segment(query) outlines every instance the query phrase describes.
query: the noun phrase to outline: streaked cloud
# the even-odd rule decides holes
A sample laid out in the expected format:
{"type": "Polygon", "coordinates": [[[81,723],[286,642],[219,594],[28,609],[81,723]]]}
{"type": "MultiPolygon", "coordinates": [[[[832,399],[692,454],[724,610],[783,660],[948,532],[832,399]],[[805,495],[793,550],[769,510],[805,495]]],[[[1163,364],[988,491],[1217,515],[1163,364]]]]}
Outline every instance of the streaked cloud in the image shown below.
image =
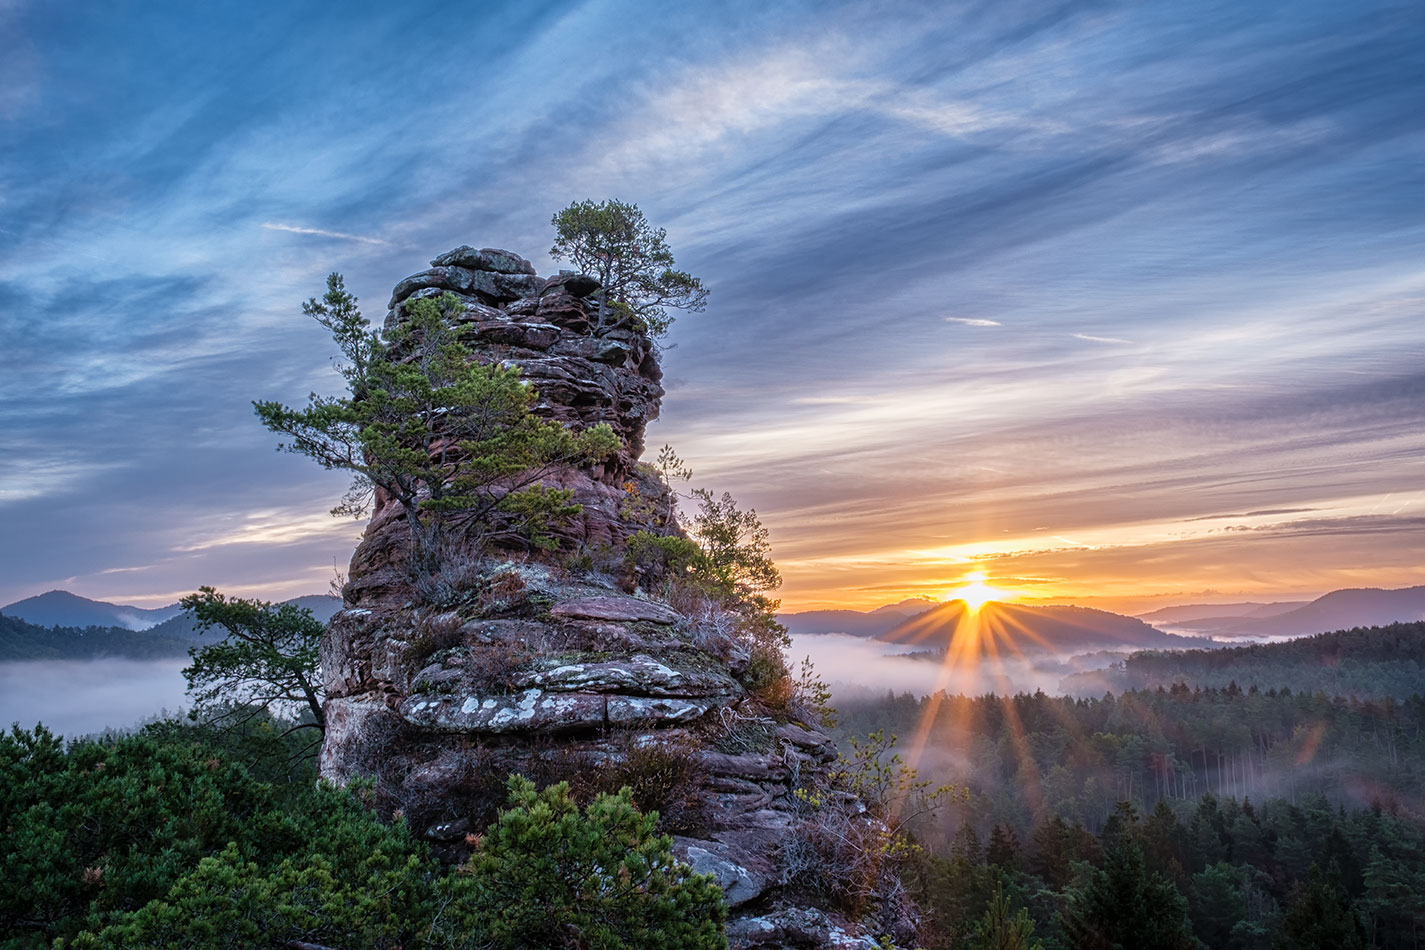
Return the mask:
{"type": "Polygon", "coordinates": [[[265,229],[300,234],[326,237],[379,245],[388,243],[383,240],[370,237],[333,231],[268,222],[264,222],[261,227],[265,229]]]}
{"type": "Polygon", "coordinates": [[[110,8],[0,1],[12,55],[0,59],[0,208],[0,517],[15,535],[45,542],[0,555],[0,603],[75,581],[81,594],[153,604],[204,583],[283,596],[318,590],[353,547],[356,526],[323,519],[346,480],[279,453],[251,416],[250,400],[332,391],[331,343],[299,310],[333,269],[376,311],[394,283],[457,243],[512,247],[548,272],[549,214],[578,197],[635,200],[667,232],[680,264],[714,288],[709,311],[679,319],[664,355],[668,396],[647,443],[672,443],[709,487],[729,490],[771,526],[788,608],[939,595],[972,565],[1028,582],[1032,596],[1139,598],[1212,589],[1256,594],[1411,582],[1425,563],[1412,526],[1425,473],[1425,379],[1420,374],[1425,204],[1417,160],[1425,141],[1425,25],[1407,4],[1305,2],[1288,9],[1203,2],[1169,7],[1002,3],[989,8],[734,3],[688,10],[627,0],[560,5],[289,7],[259,21],[238,7],[160,7],[141,22],[110,8]],[[443,36],[479,57],[399,57],[413,22],[440,22],[443,36]]]}
{"type": "Polygon", "coordinates": [[[1131,344],[1135,341],[1121,338],[1100,336],[1081,333],[1074,333],[1073,336],[1078,339],[1091,342],[1111,344],[1131,344]]]}

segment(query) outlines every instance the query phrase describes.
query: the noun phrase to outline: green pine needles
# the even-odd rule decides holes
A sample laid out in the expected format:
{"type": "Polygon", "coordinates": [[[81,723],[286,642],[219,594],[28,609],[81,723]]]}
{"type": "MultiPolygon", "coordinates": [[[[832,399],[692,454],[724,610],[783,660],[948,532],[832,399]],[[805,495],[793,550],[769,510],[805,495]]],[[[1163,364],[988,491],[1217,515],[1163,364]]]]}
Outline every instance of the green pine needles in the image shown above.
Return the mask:
{"type": "Polygon", "coordinates": [[[491,947],[531,947],[648,948],[652,950],[710,950],[727,947],[722,928],[727,912],[721,891],[711,875],[699,874],[673,859],[672,838],[656,835],[657,813],[639,814],[626,787],[615,795],[601,794],[582,812],[564,782],[538,792],[530,780],[512,775],[508,783],[510,806],[480,840],[462,873],[447,879],[445,890],[450,899],[445,926],[454,934],[478,930],[491,947]]]}
{"type": "Polygon", "coordinates": [[[603,424],[578,432],[530,413],[537,394],[521,380],[519,368],[479,364],[454,325],[463,304],[453,293],[403,302],[403,319],[384,335],[371,330],[339,274],[331,274],[324,298],[308,300],[303,309],[331,332],[345,361],[339,367],[348,387],[341,397],[311,395],[306,407],[298,410],[274,401],[255,401],[256,413],[267,428],[290,438],[281,447],[313,458],[325,468],[350,471],[354,486],[333,513],[361,516],[369,509],[375,488],[386,493],[404,508],[412,542],[411,565],[417,574],[434,569],[441,557],[443,532],[454,527],[476,545],[493,540],[547,549],[556,545],[550,530],[579,512],[569,490],[547,488],[542,482],[559,471],[607,458],[621,447],[611,427],[603,424]]]}
{"type": "Polygon", "coordinates": [[[603,319],[626,317],[652,337],[664,335],[674,322],[668,308],[697,312],[704,310],[709,292],[699,279],[686,272],[674,269],[675,259],[666,242],[666,229],[651,227],[637,205],[612,199],[601,202],[586,200],[573,203],[550,219],[557,235],[549,254],[556,260],[568,259],[585,273],[599,280],[603,319]]]}
{"type": "Polygon", "coordinates": [[[538,793],[526,779],[511,778],[509,804],[459,869],[441,866],[401,819],[387,826],[367,808],[368,785],[340,789],[296,775],[284,784],[260,781],[206,730],[169,721],[117,740],[66,744],[42,728],[0,734],[0,809],[7,843],[0,857],[0,947],[15,950],[154,948],[164,950],[244,950],[255,947],[326,947],[335,950],[675,950],[726,950],[724,896],[713,880],[673,861],[670,838],[655,834],[656,815],[637,812],[626,789],[579,808],[563,783],[538,793]]]}

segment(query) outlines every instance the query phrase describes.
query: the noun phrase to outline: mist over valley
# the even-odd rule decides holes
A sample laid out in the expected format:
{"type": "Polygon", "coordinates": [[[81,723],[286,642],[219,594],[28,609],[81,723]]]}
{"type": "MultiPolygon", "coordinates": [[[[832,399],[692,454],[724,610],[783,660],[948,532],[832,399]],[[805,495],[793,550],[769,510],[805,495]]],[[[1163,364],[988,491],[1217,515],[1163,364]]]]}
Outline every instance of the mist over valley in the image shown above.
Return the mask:
{"type": "Polygon", "coordinates": [[[113,657],[79,660],[46,660],[0,661],[0,728],[8,730],[13,723],[28,729],[40,722],[53,732],[72,739],[109,730],[127,731],[163,715],[180,715],[190,704],[181,670],[190,662],[184,657],[144,660],[113,657]]]}

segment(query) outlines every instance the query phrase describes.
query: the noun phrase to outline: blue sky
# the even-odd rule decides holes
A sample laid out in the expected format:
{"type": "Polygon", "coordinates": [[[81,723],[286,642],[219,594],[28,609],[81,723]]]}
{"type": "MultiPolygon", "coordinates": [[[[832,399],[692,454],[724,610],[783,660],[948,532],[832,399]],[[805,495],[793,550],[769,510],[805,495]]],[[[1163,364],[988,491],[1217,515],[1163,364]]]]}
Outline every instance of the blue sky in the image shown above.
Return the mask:
{"type": "Polygon", "coordinates": [[[985,3],[717,4],[98,4],[0,0],[0,604],[56,587],[151,606],[205,584],[276,596],[321,590],[354,545],[360,526],[327,516],[345,481],[273,448],[249,401],[333,390],[329,343],[298,307],[336,269],[377,314],[392,284],[455,244],[511,247],[551,273],[549,215],[576,198],[636,201],[713,293],[708,311],[679,320],[664,358],[669,392],[649,444],[673,443],[708,487],[731,491],[770,525],[789,605],[866,604],[943,591],[973,569],[1024,595],[1125,605],[1204,596],[1273,595],[1425,582],[1425,9],[1417,3],[985,3]]]}

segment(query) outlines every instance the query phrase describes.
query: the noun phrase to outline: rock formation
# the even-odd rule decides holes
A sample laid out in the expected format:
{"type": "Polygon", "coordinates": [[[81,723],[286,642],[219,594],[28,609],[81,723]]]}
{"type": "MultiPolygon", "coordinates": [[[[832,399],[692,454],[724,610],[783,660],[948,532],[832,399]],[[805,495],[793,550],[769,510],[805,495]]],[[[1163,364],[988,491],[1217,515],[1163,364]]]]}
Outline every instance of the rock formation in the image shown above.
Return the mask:
{"type": "MultiPolygon", "coordinates": [[[[323,645],[327,726],[321,774],[340,783],[359,776],[374,780],[377,807],[400,813],[446,857],[459,860],[500,804],[507,774],[521,772],[541,782],[570,779],[578,789],[631,784],[646,807],[657,807],[683,861],[717,876],[733,909],[728,931],[733,947],[874,947],[876,942],[839,916],[814,907],[786,854],[806,805],[795,789],[814,784],[837,758],[831,740],[792,704],[774,708],[745,684],[749,655],[732,630],[736,625],[715,603],[664,603],[640,588],[638,576],[622,566],[625,539],[652,520],[674,531],[668,488],[647,466],[639,466],[646,424],[657,417],[662,393],[657,349],[635,324],[604,320],[594,279],[570,273],[541,280],[528,261],[506,250],[460,247],[395,286],[386,320],[393,326],[408,298],[454,292],[463,301],[462,336],[482,361],[516,363],[537,393],[536,412],[579,429],[608,422],[623,442],[623,451],[603,463],[564,473],[554,483],[572,491],[583,512],[562,530],[559,552],[454,550],[436,577],[416,583],[405,563],[407,533],[401,506],[382,496],[351,563],[343,608],[332,620],[323,645]]],[[[843,795],[836,806],[851,815],[859,804],[843,795]]]]}

